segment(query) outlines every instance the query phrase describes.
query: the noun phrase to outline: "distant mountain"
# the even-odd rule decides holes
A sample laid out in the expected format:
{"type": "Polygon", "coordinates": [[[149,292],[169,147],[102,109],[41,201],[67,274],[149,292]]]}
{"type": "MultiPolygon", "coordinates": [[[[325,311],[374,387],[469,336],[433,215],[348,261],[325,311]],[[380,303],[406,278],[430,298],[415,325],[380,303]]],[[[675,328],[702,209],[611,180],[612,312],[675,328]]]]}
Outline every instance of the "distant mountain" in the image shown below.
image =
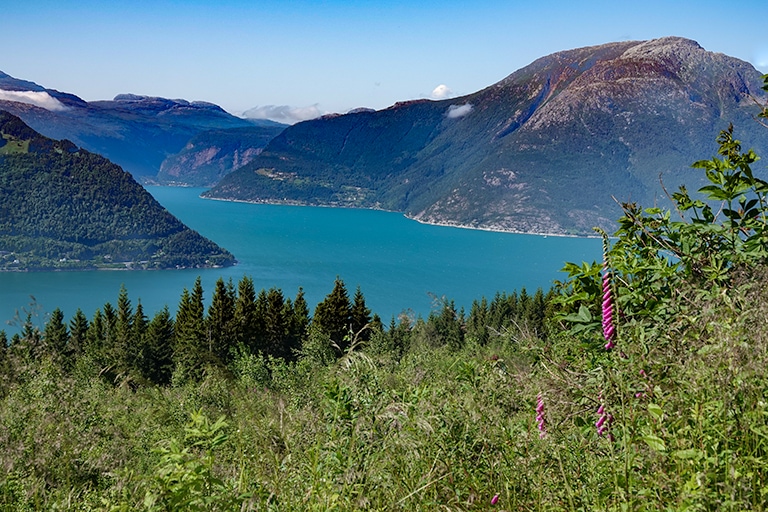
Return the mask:
{"type": "Polygon", "coordinates": [[[156,180],[160,185],[181,185],[207,187],[212,187],[228,173],[248,163],[259,154],[269,141],[281,132],[287,125],[272,123],[256,126],[204,131],[193,137],[179,153],[167,157],[161,165],[156,180]]]}
{"type": "Polygon", "coordinates": [[[87,151],[66,140],[58,141],[42,136],[13,115],[0,110],[0,270],[72,270],[101,268],[148,269],[225,266],[235,264],[234,257],[227,251],[188,228],[166,210],[126,172],[105,158],[87,151]]]}
{"type": "Polygon", "coordinates": [[[16,79],[0,71],[0,108],[17,116],[34,129],[44,135],[56,139],[68,139],[89,151],[101,154],[118,164],[140,180],[152,180],[167,157],[181,151],[192,137],[206,130],[275,125],[267,121],[245,120],[229,114],[218,106],[207,102],[194,102],[128,94],[120,94],[110,101],[87,102],[76,96],[45,88],[32,82],[16,79]]]}
{"type": "Polygon", "coordinates": [[[560,52],[537,60],[494,85],[470,95],[443,101],[422,100],[400,103],[382,111],[353,113],[303,122],[290,127],[277,136],[252,162],[225,177],[206,197],[247,201],[350,206],[396,210],[425,222],[525,232],[588,233],[595,224],[610,227],[620,211],[611,196],[650,205],[663,193],[658,178],[662,172],[665,186],[672,191],[681,181],[694,185],[699,176],[689,165],[716,153],[715,137],[732,122],[744,145],[768,156],[768,131],[755,124],[756,107],[751,97],[763,98],[761,74],[749,64],[738,59],[705,51],[695,41],[672,37],[649,41],[621,42],[560,52]]]}

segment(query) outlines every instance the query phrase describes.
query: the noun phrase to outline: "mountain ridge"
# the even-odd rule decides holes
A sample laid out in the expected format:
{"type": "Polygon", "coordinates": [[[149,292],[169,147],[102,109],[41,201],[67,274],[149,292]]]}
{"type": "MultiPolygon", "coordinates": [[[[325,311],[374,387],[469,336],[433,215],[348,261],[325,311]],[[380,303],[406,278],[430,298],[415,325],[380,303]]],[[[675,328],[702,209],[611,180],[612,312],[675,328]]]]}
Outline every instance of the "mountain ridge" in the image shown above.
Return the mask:
{"type": "Polygon", "coordinates": [[[56,139],[67,139],[92,152],[103,155],[121,166],[139,180],[152,182],[165,159],[181,151],[190,139],[204,131],[272,125],[261,121],[243,119],[229,114],[217,105],[203,101],[190,101],[132,94],[118,94],[114,99],[88,102],[74,95],[43,87],[33,82],[17,79],[0,71],[0,108],[17,116],[42,135],[56,139]]]}
{"type": "Polygon", "coordinates": [[[563,51],[540,58],[477,93],[447,100],[402,102],[382,110],[315,119],[292,125],[271,141],[252,162],[228,175],[204,196],[222,199],[379,208],[398,211],[423,222],[508,231],[585,234],[595,225],[609,226],[619,210],[611,197],[651,204],[660,192],[659,173],[663,171],[667,187],[698,179],[689,171],[691,163],[716,152],[715,136],[732,121],[746,144],[768,149],[768,133],[746,132],[756,111],[750,97],[763,97],[761,74],[745,61],[704,50],[698,43],[677,36],[648,41],[629,41],[563,51]]]}

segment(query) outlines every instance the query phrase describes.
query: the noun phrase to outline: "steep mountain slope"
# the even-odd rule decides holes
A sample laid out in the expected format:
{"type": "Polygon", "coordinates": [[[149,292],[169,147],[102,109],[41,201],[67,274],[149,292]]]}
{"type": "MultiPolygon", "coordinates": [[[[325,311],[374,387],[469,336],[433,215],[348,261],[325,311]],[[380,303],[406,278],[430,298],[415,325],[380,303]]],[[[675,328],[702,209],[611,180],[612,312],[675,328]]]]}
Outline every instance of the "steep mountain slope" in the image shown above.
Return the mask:
{"type": "Polygon", "coordinates": [[[615,43],[561,52],[539,59],[496,84],[471,95],[450,100],[405,102],[381,111],[323,118],[294,125],[275,138],[254,161],[224,178],[207,196],[225,199],[370,207],[397,210],[421,221],[525,232],[586,233],[595,225],[608,225],[619,213],[613,198],[651,204],[660,193],[659,173],[668,188],[698,179],[689,164],[714,154],[716,134],[732,121],[745,145],[768,150],[768,130],[758,129],[752,117],[758,111],[751,97],[763,97],[761,74],[744,61],[706,51],[693,41],[671,37],[651,41],[615,43]]]}
{"type": "Polygon", "coordinates": [[[210,267],[235,264],[234,257],[230,253],[188,228],[166,210],[127,173],[105,158],[82,149],[67,140],[57,141],[42,136],[11,114],[0,110],[0,270],[41,270],[58,269],[210,267]]]}
{"type": "Polygon", "coordinates": [[[35,83],[17,79],[0,72],[0,108],[17,116],[34,129],[44,135],[56,139],[67,139],[90,151],[101,154],[120,165],[138,179],[149,180],[154,178],[166,157],[180,151],[192,137],[205,130],[245,127],[252,127],[258,123],[233,116],[211,103],[122,94],[109,101],[87,102],[73,95],[42,87],[35,83]]]}
{"type": "Polygon", "coordinates": [[[213,186],[231,171],[245,165],[261,152],[268,142],[281,132],[287,125],[274,123],[258,126],[205,131],[193,137],[178,154],[169,156],[163,161],[156,179],[158,183],[165,185],[184,185],[209,187],[213,186]]]}

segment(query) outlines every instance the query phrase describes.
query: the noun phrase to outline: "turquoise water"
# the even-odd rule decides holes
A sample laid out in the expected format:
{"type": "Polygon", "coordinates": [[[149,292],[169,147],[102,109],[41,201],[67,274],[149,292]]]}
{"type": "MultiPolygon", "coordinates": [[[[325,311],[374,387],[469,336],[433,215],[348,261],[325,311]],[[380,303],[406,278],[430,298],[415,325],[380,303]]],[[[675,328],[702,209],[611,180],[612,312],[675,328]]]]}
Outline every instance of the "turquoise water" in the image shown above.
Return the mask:
{"type": "Polygon", "coordinates": [[[469,310],[473,300],[485,297],[492,298],[497,291],[511,292],[524,286],[531,292],[538,287],[548,288],[554,279],[564,277],[559,271],[565,261],[598,260],[601,255],[600,240],[499,233],[419,224],[396,213],[364,210],[250,204],[205,200],[198,197],[204,189],[159,187],[147,188],[170,211],[188,225],[233,252],[240,263],[232,268],[199,270],[20,273],[0,273],[0,328],[13,333],[15,328],[3,325],[19,311],[30,308],[30,296],[34,296],[39,315],[37,322],[41,326],[46,315],[58,306],[69,319],[79,307],[90,318],[95,310],[108,301],[115,305],[120,287],[124,283],[134,307],[139,299],[149,317],[166,304],[174,314],[183,288],[190,288],[199,274],[208,300],[218,277],[239,281],[245,274],[253,278],[257,289],[277,287],[288,297],[294,297],[299,287],[303,287],[311,309],[330,292],[336,275],[343,279],[351,295],[359,285],[369,307],[387,322],[405,310],[424,317],[433,309],[435,297],[450,299],[469,310]]]}

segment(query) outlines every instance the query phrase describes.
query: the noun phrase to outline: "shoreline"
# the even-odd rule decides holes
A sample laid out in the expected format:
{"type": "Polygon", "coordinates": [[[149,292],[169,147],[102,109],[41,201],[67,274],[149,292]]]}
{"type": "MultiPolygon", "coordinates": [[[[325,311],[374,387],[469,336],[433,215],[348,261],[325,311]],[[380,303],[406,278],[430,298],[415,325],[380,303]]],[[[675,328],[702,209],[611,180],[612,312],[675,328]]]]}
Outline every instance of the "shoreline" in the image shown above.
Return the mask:
{"type": "Polygon", "coordinates": [[[542,237],[583,238],[587,239],[598,238],[600,236],[584,234],[572,234],[548,232],[531,232],[506,229],[495,227],[480,227],[448,222],[434,222],[418,219],[403,212],[381,208],[346,206],[327,205],[319,204],[309,204],[297,201],[250,200],[236,199],[231,199],[216,197],[206,197],[201,194],[198,197],[202,199],[217,201],[250,204],[258,204],[280,206],[314,207],[327,208],[335,208],[380,211],[399,214],[407,219],[423,225],[445,227],[500,233],[537,236],[542,237]]]}

